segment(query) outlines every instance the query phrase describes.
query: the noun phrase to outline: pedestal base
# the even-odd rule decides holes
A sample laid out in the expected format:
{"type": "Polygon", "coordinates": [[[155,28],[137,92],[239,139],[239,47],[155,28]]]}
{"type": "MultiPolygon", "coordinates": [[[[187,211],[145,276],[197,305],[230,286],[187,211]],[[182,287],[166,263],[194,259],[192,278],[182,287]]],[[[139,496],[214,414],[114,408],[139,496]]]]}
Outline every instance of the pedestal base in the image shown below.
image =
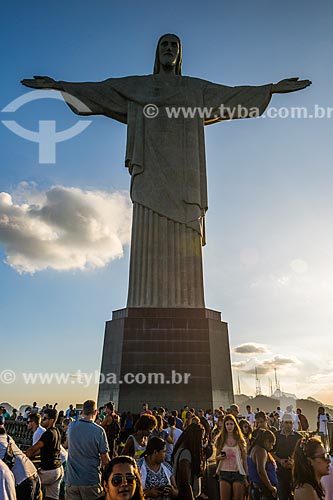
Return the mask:
{"type": "Polygon", "coordinates": [[[142,409],[142,403],[147,402],[150,407],[164,406],[170,410],[182,407],[186,404],[190,407],[208,409],[222,405],[227,408],[233,401],[233,391],[227,323],[221,321],[221,313],[212,310],[201,308],[128,308],[113,312],[112,320],[106,323],[98,401],[99,407],[112,399],[120,411],[130,411],[138,414],[142,409]]]}

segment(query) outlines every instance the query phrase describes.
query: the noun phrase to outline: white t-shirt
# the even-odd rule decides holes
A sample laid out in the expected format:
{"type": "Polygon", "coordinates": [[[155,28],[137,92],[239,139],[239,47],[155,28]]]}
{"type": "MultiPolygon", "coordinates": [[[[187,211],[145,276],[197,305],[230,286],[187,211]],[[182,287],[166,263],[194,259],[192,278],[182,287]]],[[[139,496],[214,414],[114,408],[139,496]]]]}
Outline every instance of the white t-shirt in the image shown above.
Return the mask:
{"type": "MultiPolygon", "coordinates": [[[[171,457],[174,447],[174,446],[179,438],[183,431],[177,428],[175,428],[174,431],[174,443],[172,444],[166,442],[166,460],[167,462],[171,462],[171,457]]],[[[169,426],[166,430],[169,436],[170,436],[171,432],[171,428],[169,426]]]]}
{"type": "Polygon", "coordinates": [[[33,434],[33,438],[32,445],[35,445],[39,440],[41,436],[41,435],[47,430],[40,425],[39,425],[36,430],[33,434]]]}
{"type": "Polygon", "coordinates": [[[319,432],[324,433],[322,434],[327,435],[328,431],[327,430],[327,422],[330,420],[327,417],[326,413],[322,415],[319,415],[319,432]]]}
{"type": "Polygon", "coordinates": [[[16,494],[14,477],[12,473],[5,463],[0,460],[0,496],[1,500],[16,500],[16,494]]]}
{"type": "Polygon", "coordinates": [[[245,417],[247,421],[248,421],[252,429],[254,428],[255,420],[255,414],[252,412],[245,414],[245,417]]]}
{"type": "Polygon", "coordinates": [[[68,452],[61,444],[60,449],[60,458],[63,465],[66,461],[67,463],[68,457],[68,452]]]}
{"type": "Polygon", "coordinates": [[[281,420],[284,414],[284,411],[280,409],[279,411],[277,408],[276,413],[278,413],[280,420],[281,420]]]}
{"type": "Polygon", "coordinates": [[[24,412],[24,419],[27,419],[31,411],[31,407],[30,409],[26,409],[24,412]]]}

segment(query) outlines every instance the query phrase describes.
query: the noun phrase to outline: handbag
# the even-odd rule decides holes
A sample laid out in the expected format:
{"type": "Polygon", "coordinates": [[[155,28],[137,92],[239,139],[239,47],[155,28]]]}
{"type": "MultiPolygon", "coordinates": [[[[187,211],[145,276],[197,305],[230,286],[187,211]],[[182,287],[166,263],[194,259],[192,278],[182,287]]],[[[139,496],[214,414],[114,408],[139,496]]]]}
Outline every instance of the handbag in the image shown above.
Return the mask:
{"type": "Polygon", "coordinates": [[[271,492],[264,486],[260,486],[259,488],[255,488],[251,483],[250,490],[250,496],[251,500],[275,500],[271,492]]]}
{"type": "Polygon", "coordinates": [[[15,457],[10,440],[9,441],[9,437],[7,434],[7,448],[4,456],[2,460],[9,468],[11,471],[13,467],[14,467],[16,458],[15,457]]]}
{"type": "Polygon", "coordinates": [[[203,448],[204,456],[205,460],[208,460],[213,454],[213,447],[212,443],[208,442],[208,444],[203,448]]]}

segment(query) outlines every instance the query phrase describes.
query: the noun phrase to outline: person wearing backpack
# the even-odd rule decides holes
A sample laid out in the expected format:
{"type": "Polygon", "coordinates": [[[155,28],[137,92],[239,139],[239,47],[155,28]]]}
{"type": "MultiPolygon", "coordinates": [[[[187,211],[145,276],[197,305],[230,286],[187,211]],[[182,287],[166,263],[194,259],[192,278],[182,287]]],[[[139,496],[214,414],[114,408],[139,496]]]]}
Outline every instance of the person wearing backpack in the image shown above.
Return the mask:
{"type": "Polygon", "coordinates": [[[333,420],[330,414],[325,412],[325,408],[321,405],[319,408],[318,406],[317,425],[317,432],[320,436],[324,446],[328,446],[328,428],[327,423],[333,420]]]}
{"type": "Polygon", "coordinates": [[[100,425],[104,428],[107,436],[109,447],[109,452],[110,458],[113,458],[115,455],[116,442],[119,436],[121,428],[120,423],[120,417],[116,414],[114,410],[115,410],[114,403],[110,401],[105,406],[106,415],[100,425]]]}

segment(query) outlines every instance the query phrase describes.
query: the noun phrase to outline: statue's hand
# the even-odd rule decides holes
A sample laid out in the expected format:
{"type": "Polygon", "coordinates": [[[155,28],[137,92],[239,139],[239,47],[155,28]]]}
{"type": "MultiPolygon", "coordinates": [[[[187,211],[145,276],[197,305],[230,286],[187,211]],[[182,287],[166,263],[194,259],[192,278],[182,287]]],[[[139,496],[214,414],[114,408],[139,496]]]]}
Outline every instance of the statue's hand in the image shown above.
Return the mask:
{"type": "Polygon", "coordinates": [[[301,90],[307,87],[313,83],[309,80],[301,80],[297,77],[293,78],[290,78],[282,80],[275,84],[273,84],[272,91],[272,93],[287,93],[296,91],[301,90]]]}
{"type": "Polygon", "coordinates": [[[34,76],[34,78],[32,79],[25,79],[21,80],[21,83],[25,86],[30,88],[39,89],[48,89],[61,90],[61,85],[56,81],[54,79],[47,76],[34,76]]]}

